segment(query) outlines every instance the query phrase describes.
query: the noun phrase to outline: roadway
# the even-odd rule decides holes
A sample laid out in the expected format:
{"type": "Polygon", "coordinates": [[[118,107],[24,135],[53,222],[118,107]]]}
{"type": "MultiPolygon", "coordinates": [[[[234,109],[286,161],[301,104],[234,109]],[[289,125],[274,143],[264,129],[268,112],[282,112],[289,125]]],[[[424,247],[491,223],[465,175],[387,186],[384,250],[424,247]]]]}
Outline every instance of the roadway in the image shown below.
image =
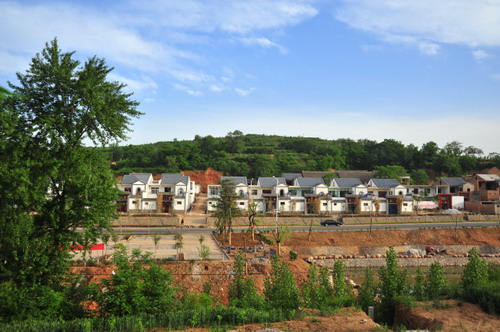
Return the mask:
{"type": "MultiPolygon", "coordinates": [[[[119,234],[162,234],[189,233],[209,233],[217,229],[213,227],[200,228],[198,227],[185,227],[181,228],[177,227],[118,227],[114,227],[115,232],[119,234]]],[[[457,224],[450,222],[446,223],[418,223],[384,224],[374,224],[371,226],[372,230],[388,230],[386,229],[405,230],[432,229],[454,229],[457,224]]],[[[313,226],[312,231],[368,231],[370,228],[370,224],[354,225],[349,224],[340,226],[313,226]]],[[[499,227],[499,222],[458,222],[458,228],[462,228],[499,227]]],[[[295,232],[301,232],[308,231],[311,226],[289,226],[295,232]]],[[[241,232],[247,230],[249,226],[232,227],[235,232],[241,232]]],[[[273,230],[275,227],[271,225],[269,226],[260,226],[256,228],[259,230],[273,230]]]]}

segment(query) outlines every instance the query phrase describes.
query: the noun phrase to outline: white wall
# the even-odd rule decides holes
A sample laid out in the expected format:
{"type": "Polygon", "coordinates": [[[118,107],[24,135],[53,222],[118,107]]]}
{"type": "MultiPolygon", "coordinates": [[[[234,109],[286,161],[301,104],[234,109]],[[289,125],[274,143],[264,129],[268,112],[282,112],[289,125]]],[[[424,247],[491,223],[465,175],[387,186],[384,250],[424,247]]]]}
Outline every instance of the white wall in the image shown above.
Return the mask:
{"type": "Polygon", "coordinates": [[[452,206],[454,209],[463,210],[464,208],[464,197],[462,196],[452,196],[452,206]]]}

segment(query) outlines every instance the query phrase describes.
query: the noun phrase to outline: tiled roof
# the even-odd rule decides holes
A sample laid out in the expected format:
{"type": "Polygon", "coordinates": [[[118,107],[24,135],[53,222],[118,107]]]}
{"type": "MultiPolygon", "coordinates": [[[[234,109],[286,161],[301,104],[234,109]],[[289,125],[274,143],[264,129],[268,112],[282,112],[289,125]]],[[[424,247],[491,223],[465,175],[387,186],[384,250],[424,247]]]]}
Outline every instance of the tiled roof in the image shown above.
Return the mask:
{"type": "Polygon", "coordinates": [[[454,186],[453,187],[457,186],[461,186],[467,183],[463,178],[459,177],[442,177],[441,179],[442,181],[450,186],[454,186]]]}
{"type": "Polygon", "coordinates": [[[248,181],[246,177],[232,176],[223,176],[221,177],[221,181],[224,180],[228,180],[232,181],[235,185],[242,184],[247,185],[248,183],[248,181]]]}
{"type": "Polygon", "coordinates": [[[310,178],[300,177],[296,179],[299,186],[302,187],[314,187],[321,184],[324,184],[324,182],[322,178],[310,178]]]}
{"type": "Polygon", "coordinates": [[[500,176],[499,176],[495,174],[477,174],[477,176],[486,181],[496,181],[500,180],[500,176]]]}
{"type": "Polygon", "coordinates": [[[129,174],[124,176],[121,183],[124,184],[132,184],[136,182],[140,182],[146,185],[151,175],[150,173],[131,173],[129,174]]]}
{"type": "Polygon", "coordinates": [[[336,179],[332,179],[332,182],[335,182],[339,188],[352,188],[363,184],[361,180],[357,178],[338,178],[336,179]]]}
{"type": "Polygon", "coordinates": [[[163,173],[161,179],[161,184],[164,185],[174,185],[178,183],[182,183],[183,184],[188,185],[189,177],[185,175],[176,173],[163,173]]]}
{"type": "Polygon", "coordinates": [[[295,179],[302,176],[301,173],[283,173],[282,175],[288,183],[288,181],[292,182],[295,179]]]}
{"type": "Polygon", "coordinates": [[[281,177],[276,178],[272,177],[259,177],[257,183],[259,185],[265,187],[272,187],[276,186],[276,179],[278,179],[278,183],[287,185],[286,184],[285,178],[281,177]]]}
{"type": "Polygon", "coordinates": [[[378,188],[392,188],[400,185],[400,184],[397,180],[393,179],[376,179],[374,178],[370,180],[375,184],[375,186],[378,188]]]}

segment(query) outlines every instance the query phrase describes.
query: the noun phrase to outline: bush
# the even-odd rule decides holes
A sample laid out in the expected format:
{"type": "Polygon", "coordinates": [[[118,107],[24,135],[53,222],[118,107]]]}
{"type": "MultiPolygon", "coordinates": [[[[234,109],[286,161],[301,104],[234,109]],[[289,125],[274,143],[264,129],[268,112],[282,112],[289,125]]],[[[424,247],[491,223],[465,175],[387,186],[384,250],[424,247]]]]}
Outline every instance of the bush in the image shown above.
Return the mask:
{"type": "Polygon", "coordinates": [[[289,254],[290,260],[295,260],[299,257],[298,256],[297,252],[293,251],[290,251],[289,254]]]}

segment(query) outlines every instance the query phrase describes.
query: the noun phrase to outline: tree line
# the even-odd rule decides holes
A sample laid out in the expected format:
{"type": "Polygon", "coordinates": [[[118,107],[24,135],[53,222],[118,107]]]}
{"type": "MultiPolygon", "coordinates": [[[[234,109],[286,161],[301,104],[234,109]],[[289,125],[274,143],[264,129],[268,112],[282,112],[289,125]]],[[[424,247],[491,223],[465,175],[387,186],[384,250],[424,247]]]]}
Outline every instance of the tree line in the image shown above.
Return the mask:
{"type": "Polygon", "coordinates": [[[303,170],[326,171],[331,169],[344,170],[376,170],[381,167],[391,166],[400,167],[400,173],[413,176],[421,181],[425,180],[425,174],[433,178],[445,175],[450,176],[459,176],[495,166],[500,167],[500,153],[494,153],[485,155],[481,149],[454,141],[440,147],[434,142],[430,141],[419,147],[412,144],[406,145],[394,139],[386,139],[381,142],[366,139],[362,140],[343,139],[329,140],[318,138],[247,134],[235,129],[224,137],[202,136],[196,135],[193,140],[177,140],[138,145],[115,145],[105,149],[116,174],[126,174],[132,172],[166,173],[187,170],[202,170],[211,168],[229,175],[238,175],[253,178],[261,176],[276,176],[286,172],[299,172],[303,170]]]}

